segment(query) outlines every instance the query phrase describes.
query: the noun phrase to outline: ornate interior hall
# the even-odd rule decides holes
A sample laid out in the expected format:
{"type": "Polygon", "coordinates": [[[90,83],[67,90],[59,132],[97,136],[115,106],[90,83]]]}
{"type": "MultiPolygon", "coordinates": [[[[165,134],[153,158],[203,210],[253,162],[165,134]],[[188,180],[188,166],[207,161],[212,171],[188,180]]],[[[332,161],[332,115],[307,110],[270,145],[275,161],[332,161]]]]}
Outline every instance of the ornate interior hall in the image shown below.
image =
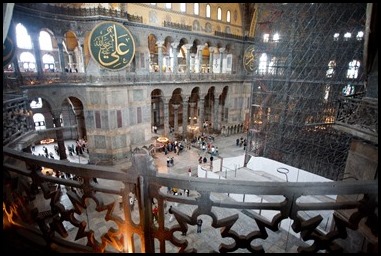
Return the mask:
{"type": "Polygon", "coordinates": [[[377,3],[3,3],[3,252],[174,253],[378,253],[378,84],[377,3]]]}

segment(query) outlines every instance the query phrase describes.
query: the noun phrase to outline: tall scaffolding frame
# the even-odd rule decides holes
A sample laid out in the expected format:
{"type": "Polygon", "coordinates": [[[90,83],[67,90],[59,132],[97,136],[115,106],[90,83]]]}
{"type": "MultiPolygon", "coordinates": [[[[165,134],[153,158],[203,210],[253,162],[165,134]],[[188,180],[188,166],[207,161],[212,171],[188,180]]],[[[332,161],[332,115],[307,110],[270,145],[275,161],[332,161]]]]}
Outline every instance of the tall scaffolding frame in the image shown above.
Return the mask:
{"type": "Polygon", "coordinates": [[[248,151],[250,155],[267,157],[333,180],[342,180],[351,139],[351,135],[335,130],[332,126],[335,120],[338,96],[361,97],[365,92],[365,84],[366,72],[363,62],[364,38],[366,18],[366,3],[264,3],[258,5],[255,38],[253,42],[255,53],[255,68],[253,72],[253,90],[250,128],[248,137],[250,141],[248,151]]]}

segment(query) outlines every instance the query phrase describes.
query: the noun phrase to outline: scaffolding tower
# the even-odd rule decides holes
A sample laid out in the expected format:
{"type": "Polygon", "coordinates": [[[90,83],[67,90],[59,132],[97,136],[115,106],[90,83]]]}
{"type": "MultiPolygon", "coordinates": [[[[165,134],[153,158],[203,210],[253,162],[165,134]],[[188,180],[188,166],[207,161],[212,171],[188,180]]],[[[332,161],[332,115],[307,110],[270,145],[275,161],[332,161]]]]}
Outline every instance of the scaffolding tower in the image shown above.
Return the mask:
{"type": "Polygon", "coordinates": [[[333,129],[337,108],[337,101],[340,96],[351,97],[362,97],[365,92],[366,71],[363,62],[363,57],[366,15],[366,3],[265,3],[257,5],[257,16],[255,38],[251,43],[254,48],[255,60],[255,67],[252,73],[252,104],[250,129],[248,134],[250,155],[266,157],[336,181],[342,179],[351,139],[351,135],[333,129]]]}

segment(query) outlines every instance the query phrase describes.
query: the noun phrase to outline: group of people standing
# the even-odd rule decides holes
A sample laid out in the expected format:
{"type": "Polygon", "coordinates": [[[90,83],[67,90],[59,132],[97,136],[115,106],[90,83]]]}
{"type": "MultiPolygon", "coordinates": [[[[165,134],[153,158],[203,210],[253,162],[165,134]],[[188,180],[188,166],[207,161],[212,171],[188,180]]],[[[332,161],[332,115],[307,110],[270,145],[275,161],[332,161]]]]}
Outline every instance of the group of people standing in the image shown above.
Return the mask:
{"type": "Polygon", "coordinates": [[[236,146],[242,147],[243,145],[243,150],[246,150],[247,144],[247,140],[242,137],[238,138],[236,140],[236,146]]]}

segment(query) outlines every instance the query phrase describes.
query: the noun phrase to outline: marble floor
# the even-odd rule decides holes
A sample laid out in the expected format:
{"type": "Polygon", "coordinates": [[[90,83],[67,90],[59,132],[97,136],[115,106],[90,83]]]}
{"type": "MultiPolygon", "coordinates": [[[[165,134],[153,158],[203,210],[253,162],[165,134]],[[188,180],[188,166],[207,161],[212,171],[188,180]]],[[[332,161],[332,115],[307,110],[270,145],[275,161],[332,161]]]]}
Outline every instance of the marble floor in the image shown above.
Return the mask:
{"type": "MultiPolygon", "coordinates": [[[[191,148],[186,148],[179,154],[170,151],[166,156],[164,152],[156,152],[154,155],[154,161],[159,173],[170,173],[176,175],[188,175],[188,169],[191,168],[192,176],[196,176],[200,166],[198,160],[200,156],[211,156],[199,148],[198,144],[194,144],[191,148]],[[167,157],[174,157],[174,165],[169,167],[166,164],[167,157]]],[[[188,240],[189,244],[200,252],[218,251],[218,247],[223,240],[217,230],[211,227],[211,220],[210,216],[203,216],[203,228],[201,233],[196,233],[196,226],[189,226],[186,236],[181,236],[180,232],[174,232],[179,239],[184,239],[188,240]]],[[[297,245],[306,245],[301,239],[291,235],[285,230],[281,230],[276,232],[268,232],[272,234],[261,244],[266,252],[281,253],[287,252],[292,253],[297,251],[297,245]]],[[[88,224],[88,228],[95,230],[95,239],[100,239],[100,234],[102,234],[111,227],[117,228],[114,222],[107,222],[105,225],[104,214],[95,212],[95,205],[92,205],[90,200],[86,213],[76,217],[84,219],[88,224]]],[[[220,136],[216,136],[213,144],[218,147],[220,156],[224,158],[242,156],[244,153],[243,147],[236,146],[236,139],[241,137],[245,138],[247,134],[236,134],[238,135],[228,137],[220,136]]],[[[225,216],[236,213],[239,214],[239,219],[234,226],[237,232],[244,234],[254,229],[255,223],[252,218],[243,211],[232,209],[221,209],[220,216],[225,216]]],[[[50,144],[36,145],[35,149],[32,153],[36,155],[43,154],[43,146],[53,153],[53,157],[58,160],[59,158],[54,149],[55,142],[50,144]]],[[[68,161],[84,164],[88,164],[89,156],[85,151],[82,155],[68,155],[68,161]]],[[[239,178],[245,179],[249,178],[263,180],[263,175],[254,175],[248,171],[242,171],[239,178]]],[[[65,222],[65,226],[69,233],[69,238],[73,239],[76,233],[74,228],[69,222],[65,222]]],[[[189,214],[193,211],[194,206],[177,204],[176,205],[179,209],[189,214]]],[[[46,200],[36,200],[36,206],[40,209],[44,208],[49,209],[49,202],[46,200]]],[[[66,194],[61,198],[61,203],[67,208],[73,207],[66,194]]],[[[170,214],[165,214],[165,220],[168,225],[174,224],[177,220],[170,220],[170,214]]],[[[168,252],[178,252],[175,246],[167,246],[168,252]]],[[[75,140],[69,140],[64,142],[66,147],[75,144],[75,140]]],[[[237,179],[237,175],[230,173],[227,178],[237,179]]],[[[133,218],[138,219],[138,210],[133,211],[133,218]]],[[[270,176],[264,177],[269,181],[278,179],[270,176]]],[[[119,199],[110,195],[106,200],[117,200],[119,199]]],[[[76,241],[85,244],[87,239],[82,238],[76,241]]],[[[116,213],[123,219],[123,213],[120,211],[116,213]]],[[[106,180],[99,179],[98,183],[105,183],[106,184],[106,180]]],[[[237,252],[250,253],[246,250],[240,250],[237,252]]],[[[226,197],[220,200],[234,200],[226,197]]],[[[115,186],[108,181],[107,181],[107,185],[115,186]]],[[[189,196],[194,196],[192,190],[189,196]]],[[[153,134],[153,140],[155,139],[156,134],[153,134]]],[[[120,167],[124,167],[122,162],[120,167]]]]}

